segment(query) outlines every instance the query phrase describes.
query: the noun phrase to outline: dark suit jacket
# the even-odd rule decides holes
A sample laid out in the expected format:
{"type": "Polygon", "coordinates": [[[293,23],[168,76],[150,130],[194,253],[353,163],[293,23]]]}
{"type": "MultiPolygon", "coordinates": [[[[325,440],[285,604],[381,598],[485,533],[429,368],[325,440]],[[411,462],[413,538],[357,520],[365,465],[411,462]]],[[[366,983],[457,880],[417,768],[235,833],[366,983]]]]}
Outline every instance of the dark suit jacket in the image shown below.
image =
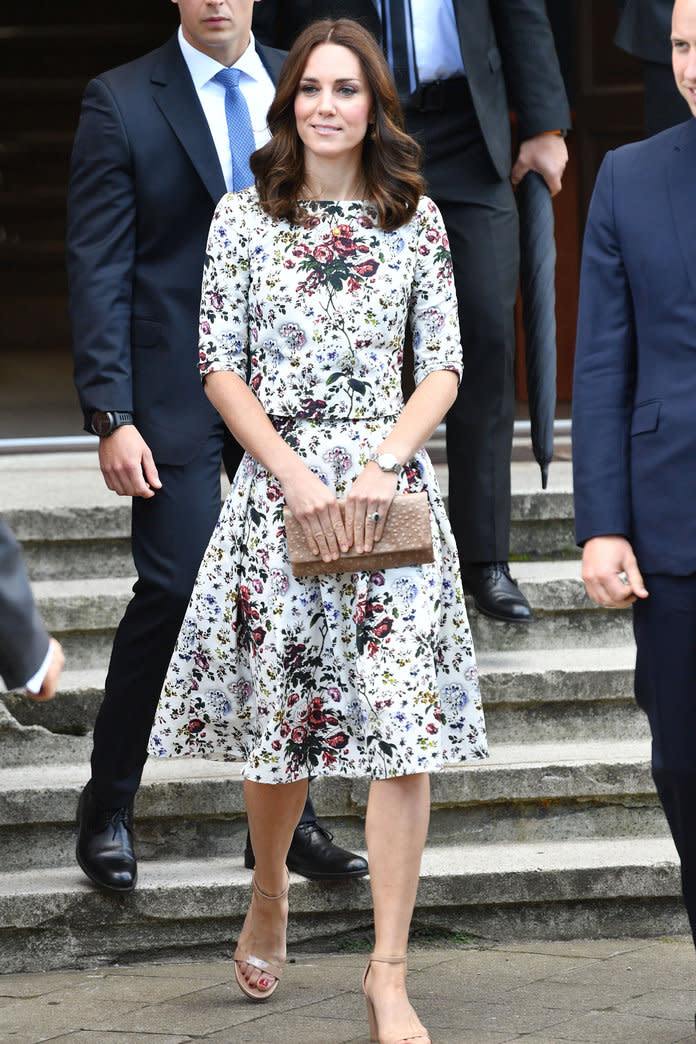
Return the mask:
{"type": "Polygon", "coordinates": [[[672,9],[674,5],[674,0],[623,0],[618,28],[614,39],[616,44],[625,51],[642,59],[662,64],[671,64],[671,46],[670,42],[672,9]]]}
{"type": "MultiPolygon", "coordinates": [[[[543,0],[454,0],[461,50],[476,113],[490,157],[500,178],[508,177],[511,164],[509,108],[515,109],[521,141],[544,131],[570,128],[570,115],[551,30],[543,0]]],[[[290,40],[284,33],[294,33],[313,18],[343,15],[355,18],[377,33],[379,28],[376,4],[371,0],[264,0],[257,7],[254,26],[258,38],[277,46],[289,46],[290,40]]],[[[455,199],[462,172],[456,168],[456,151],[449,151],[448,164],[453,165],[446,195],[455,199]]],[[[442,118],[433,113],[432,123],[442,124],[442,118]]],[[[423,143],[427,157],[429,150],[427,139],[423,143]]]]}
{"type": "Polygon", "coordinates": [[[37,671],[47,654],[49,645],[49,638],[36,609],[27,577],[19,545],[8,527],[0,519],[0,674],[8,689],[23,686],[37,671]]]}
{"type": "MultiPolygon", "coordinates": [[[[216,414],[203,393],[196,366],[201,278],[206,238],[215,205],[226,189],[213,140],[175,35],[158,50],[93,79],[86,89],[73,152],[68,197],[67,256],[75,362],[75,378],[83,410],[134,410],[135,422],[159,463],[183,464],[191,460],[204,441],[216,414]]],[[[259,47],[259,52],[272,78],[276,81],[284,55],[259,47]]]]}
{"type": "Polygon", "coordinates": [[[696,240],[696,199],[692,185],[696,160],[696,119],[692,119],[647,140],[608,153],[600,169],[587,221],[582,263],[573,411],[573,450],[577,541],[605,534],[622,534],[631,541],[642,571],[680,575],[696,572],[696,240]]]}

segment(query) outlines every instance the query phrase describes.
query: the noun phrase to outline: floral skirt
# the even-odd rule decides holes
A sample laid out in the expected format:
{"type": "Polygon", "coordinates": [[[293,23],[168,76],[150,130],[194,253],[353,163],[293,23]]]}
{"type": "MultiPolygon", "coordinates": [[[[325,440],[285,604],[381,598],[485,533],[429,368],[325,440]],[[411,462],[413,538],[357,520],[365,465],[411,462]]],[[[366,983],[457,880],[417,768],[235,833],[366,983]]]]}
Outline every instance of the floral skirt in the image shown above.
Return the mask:
{"type": "MultiPolygon", "coordinates": [[[[166,678],[148,749],[152,756],[192,756],[245,761],[245,778],[264,783],[289,782],[311,775],[330,774],[384,778],[435,770],[445,763],[487,757],[487,745],[473,645],[467,619],[454,541],[429,456],[422,449],[402,472],[397,492],[428,491],[435,560],[424,565],[305,578],[293,578],[288,559],[283,516],[283,494],[276,478],[245,454],[206,551],[166,678]]],[[[336,422],[284,419],[275,422],[282,436],[339,495],[343,496],[394,422],[345,420],[336,422]]]]}

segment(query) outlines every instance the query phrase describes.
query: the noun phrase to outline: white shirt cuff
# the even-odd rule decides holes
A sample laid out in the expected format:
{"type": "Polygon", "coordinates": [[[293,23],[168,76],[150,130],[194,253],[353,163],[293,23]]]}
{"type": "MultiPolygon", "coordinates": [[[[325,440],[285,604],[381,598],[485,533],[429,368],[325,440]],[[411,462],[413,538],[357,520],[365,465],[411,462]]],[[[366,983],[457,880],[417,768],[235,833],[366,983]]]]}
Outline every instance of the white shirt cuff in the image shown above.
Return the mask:
{"type": "Polygon", "coordinates": [[[51,660],[53,650],[49,643],[49,648],[45,657],[37,672],[25,683],[25,689],[34,694],[38,694],[40,691],[51,660]]]}

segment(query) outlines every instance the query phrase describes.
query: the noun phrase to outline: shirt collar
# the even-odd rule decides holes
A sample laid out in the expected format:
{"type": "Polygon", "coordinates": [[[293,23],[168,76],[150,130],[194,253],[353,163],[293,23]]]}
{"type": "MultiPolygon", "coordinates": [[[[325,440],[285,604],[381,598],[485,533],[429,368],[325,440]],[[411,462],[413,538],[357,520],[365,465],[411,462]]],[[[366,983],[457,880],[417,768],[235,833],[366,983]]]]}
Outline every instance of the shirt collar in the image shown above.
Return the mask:
{"type": "MultiPolygon", "coordinates": [[[[224,66],[216,60],[198,50],[185,39],[180,25],[178,31],[178,42],[196,89],[199,90],[213,78],[224,66]]],[[[255,81],[263,78],[265,74],[265,68],[256,50],[253,34],[250,31],[250,41],[248,47],[232,67],[240,70],[243,74],[255,81]]]]}

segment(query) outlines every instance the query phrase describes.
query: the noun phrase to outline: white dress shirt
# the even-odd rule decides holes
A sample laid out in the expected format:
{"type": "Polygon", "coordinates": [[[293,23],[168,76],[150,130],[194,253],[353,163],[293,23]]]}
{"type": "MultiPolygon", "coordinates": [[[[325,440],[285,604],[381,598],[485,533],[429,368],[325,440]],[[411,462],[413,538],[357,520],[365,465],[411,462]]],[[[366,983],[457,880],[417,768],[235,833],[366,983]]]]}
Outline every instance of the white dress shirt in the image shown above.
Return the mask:
{"type": "MultiPolygon", "coordinates": [[[[224,66],[217,61],[193,47],[184,37],[181,26],[178,31],[178,41],[209,126],[218,155],[226,184],[229,190],[232,185],[232,163],[225,110],[225,87],[212,79],[224,66]]],[[[232,67],[241,71],[239,85],[249,109],[256,148],[263,146],[270,138],[266,118],[275,93],[275,87],[255,48],[253,35],[251,35],[248,47],[232,67]]]]}
{"type": "Polygon", "coordinates": [[[440,79],[447,79],[465,74],[462,58],[454,9],[452,0],[410,0],[412,16],[413,35],[419,83],[428,83],[440,79]]]}

